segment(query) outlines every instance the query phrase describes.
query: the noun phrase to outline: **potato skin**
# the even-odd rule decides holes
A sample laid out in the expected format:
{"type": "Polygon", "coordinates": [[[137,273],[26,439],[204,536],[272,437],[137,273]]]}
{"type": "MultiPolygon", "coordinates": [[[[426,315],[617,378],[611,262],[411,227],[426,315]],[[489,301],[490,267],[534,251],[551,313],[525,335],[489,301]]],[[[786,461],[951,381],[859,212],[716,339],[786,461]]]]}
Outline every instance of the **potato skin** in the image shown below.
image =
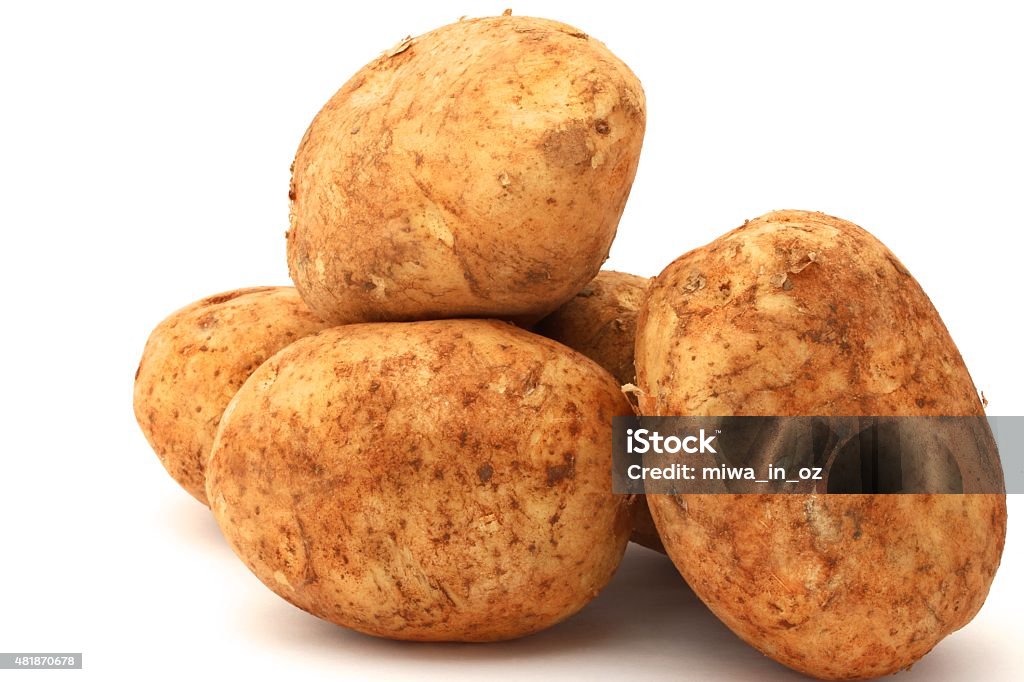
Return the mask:
{"type": "Polygon", "coordinates": [[[289,346],[255,372],[227,408],[209,464],[208,489],[214,515],[233,549],[266,585],[290,602],[319,617],[368,634],[404,640],[492,641],[527,635],[557,623],[583,607],[609,581],[622,556],[632,522],[629,498],[611,493],[611,417],[632,412],[614,379],[596,364],[565,347],[505,323],[480,320],[449,320],[412,323],[360,324],[332,329],[289,346]]]}
{"type": "Polygon", "coordinates": [[[329,326],[310,311],[293,287],[258,287],[229,291],[200,300],[173,313],[159,324],[150,335],[136,373],[133,399],[136,418],[149,443],[170,475],[187,491],[201,502],[208,505],[205,490],[205,463],[210,453],[219,421],[227,404],[251,373],[271,355],[296,339],[316,332],[329,326]]]}
{"type": "MultiPolygon", "coordinates": [[[[818,213],[781,211],[765,215],[674,261],[653,283],[638,325],[637,366],[644,415],[980,415],[984,412],[962,358],[928,298],[896,257],[871,235],[853,224],[818,213]]],[[[670,557],[701,599],[739,636],[769,656],[801,672],[828,680],[878,677],[910,666],[944,637],[969,622],[984,601],[1001,556],[1006,528],[1005,495],[968,495],[718,495],[648,496],[653,516],[670,557]]]]}
{"type": "MultiPolygon", "coordinates": [[[[534,332],[557,341],[585,355],[606,369],[623,385],[635,383],[634,353],[636,322],[649,282],[648,278],[616,271],[602,270],[583,290],[536,325],[534,332]]],[[[632,541],[660,552],[664,551],[645,500],[641,495],[636,498],[636,513],[632,541]]]]}
{"type": "Polygon", "coordinates": [[[596,275],[607,254],[636,171],[645,125],[645,99],[639,80],[604,45],[572,27],[544,19],[502,16],[462,21],[403,42],[363,68],[338,91],[313,120],[300,145],[292,169],[288,262],[293,281],[311,308],[326,319],[415,320],[461,317],[495,317],[536,321],[572,297],[596,275]]]}

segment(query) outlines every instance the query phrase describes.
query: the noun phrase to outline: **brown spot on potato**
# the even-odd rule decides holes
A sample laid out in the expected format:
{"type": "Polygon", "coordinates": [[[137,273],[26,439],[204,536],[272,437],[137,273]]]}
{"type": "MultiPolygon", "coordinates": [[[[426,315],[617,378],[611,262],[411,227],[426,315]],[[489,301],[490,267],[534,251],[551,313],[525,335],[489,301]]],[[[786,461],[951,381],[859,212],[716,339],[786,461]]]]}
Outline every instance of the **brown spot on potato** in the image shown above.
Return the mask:
{"type": "Polygon", "coordinates": [[[561,168],[589,168],[592,155],[588,142],[587,129],[579,122],[574,122],[570,127],[550,131],[542,138],[541,149],[545,159],[549,165],[561,168]]]}
{"type": "Polygon", "coordinates": [[[547,467],[547,485],[550,487],[555,485],[566,479],[573,479],[575,476],[575,455],[571,452],[566,452],[563,456],[563,464],[556,465],[547,467]]]}

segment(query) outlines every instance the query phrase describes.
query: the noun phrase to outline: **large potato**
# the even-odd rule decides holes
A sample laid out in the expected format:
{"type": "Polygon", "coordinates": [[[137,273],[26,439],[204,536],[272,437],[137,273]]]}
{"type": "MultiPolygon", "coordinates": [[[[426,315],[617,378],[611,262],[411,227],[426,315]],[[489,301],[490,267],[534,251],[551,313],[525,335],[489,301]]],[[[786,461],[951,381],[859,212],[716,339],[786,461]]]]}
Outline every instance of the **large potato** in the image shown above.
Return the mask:
{"type": "MultiPolygon", "coordinates": [[[[614,271],[602,271],[582,291],[537,324],[534,331],[568,346],[590,358],[609,371],[622,385],[635,383],[634,353],[636,322],[649,280],[640,276],[614,271]]],[[[631,540],[657,551],[664,551],[658,536],[645,499],[640,496],[636,501],[637,510],[631,540]]]]}
{"type": "Polygon", "coordinates": [[[632,412],[614,379],[592,361],[556,343],[504,323],[477,319],[410,323],[362,324],[336,328],[293,344],[266,362],[244,385],[225,412],[208,467],[208,493],[216,519],[235,552],[264,583],[288,601],[320,617],[369,634],[405,640],[490,641],[524,636],[556,623],[581,609],[609,581],[623,554],[631,526],[629,498],[611,493],[611,418],[632,412]]]}
{"type": "MultiPolygon", "coordinates": [[[[782,211],[765,215],[676,260],[653,283],[638,325],[636,361],[644,415],[982,415],[982,407],[962,359],[929,299],[895,256],[861,227],[818,213],[782,211]]],[[[966,624],[982,605],[1001,557],[1007,520],[1003,495],[721,495],[649,496],[653,516],[670,557],[699,596],[739,636],[773,658],[811,676],[840,679],[880,676],[908,667],[950,633],[966,624]]]]}
{"type": "Polygon", "coordinates": [[[135,377],[134,408],[138,423],[168,473],[194,497],[206,505],[205,466],[222,413],[232,397],[248,377],[263,361],[294,340],[326,328],[326,324],[310,312],[293,287],[261,287],[230,291],[203,299],[173,313],[156,327],[148,339],[135,377]]]}
{"type": "Polygon", "coordinates": [[[288,255],[291,276],[306,302],[325,319],[409,320],[483,316],[536,320],[560,306],[593,278],[605,260],[636,171],[645,124],[645,99],[639,80],[604,45],[571,26],[543,19],[502,16],[462,21],[403,42],[358,71],[318,113],[301,142],[292,169],[288,255]]]}

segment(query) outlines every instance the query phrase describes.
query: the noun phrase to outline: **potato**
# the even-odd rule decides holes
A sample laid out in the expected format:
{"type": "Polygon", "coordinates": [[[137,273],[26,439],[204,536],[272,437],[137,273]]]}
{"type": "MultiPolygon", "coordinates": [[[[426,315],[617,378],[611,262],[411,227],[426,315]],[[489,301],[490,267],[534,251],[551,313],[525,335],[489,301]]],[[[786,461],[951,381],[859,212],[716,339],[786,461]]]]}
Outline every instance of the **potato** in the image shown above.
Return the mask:
{"type": "Polygon", "coordinates": [[[404,640],[492,641],[520,637],[549,627],[579,610],[608,583],[622,556],[632,523],[629,497],[611,493],[611,417],[633,412],[609,373],[571,349],[499,321],[451,320],[407,323],[360,324],[336,328],[299,341],[274,356],[250,377],[226,410],[208,467],[208,492],[215,517],[235,552],[268,587],[290,602],[319,617],[368,634],[404,640]]]}
{"type": "MultiPolygon", "coordinates": [[[[643,277],[615,271],[602,271],[582,291],[536,325],[533,331],[568,346],[590,358],[609,371],[622,385],[635,383],[634,355],[636,320],[649,280],[643,277]]],[[[634,529],[630,540],[657,551],[664,551],[645,500],[638,497],[634,529]]]]}
{"type": "Polygon", "coordinates": [[[149,337],[135,376],[134,411],[140,427],[168,473],[194,497],[206,505],[205,466],[222,413],[230,400],[249,375],[271,355],[298,338],[317,332],[328,325],[310,312],[293,287],[259,287],[230,291],[203,299],[175,312],[158,325],[149,337]]]}
{"type": "MultiPolygon", "coordinates": [[[[818,213],[781,211],[763,216],[676,260],[653,282],[638,324],[636,356],[641,411],[651,415],[983,415],[982,405],[958,351],[929,299],[897,258],[871,235],[851,223],[818,213]]],[[[742,638],[776,660],[806,674],[829,679],[875,678],[910,666],[947,635],[968,623],[983,603],[1000,560],[1007,525],[1004,495],[718,495],[648,495],[659,533],[678,570],[710,609],[742,638]]]]}
{"type": "Polygon", "coordinates": [[[318,113],[301,142],[291,172],[288,259],[291,275],[304,300],[324,319],[415,320],[460,317],[497,317],[535,321],[572,297],[594,277],[605,260],[636,171],[645,125],[645,99],[639,80],[604,45],[571,26],[543,19],[504,16],[462,21],[404,41],[357,72],[318,113]]]}
{"type": "Polygon", "coordinates": [[[635,383],[634,353],[636,321],[648,284],[647,278],[615,271],[602,271],[574,297],[536,325],[535,332],[564,344],[590,358],[606,369],[623,384],[635,383]]]}

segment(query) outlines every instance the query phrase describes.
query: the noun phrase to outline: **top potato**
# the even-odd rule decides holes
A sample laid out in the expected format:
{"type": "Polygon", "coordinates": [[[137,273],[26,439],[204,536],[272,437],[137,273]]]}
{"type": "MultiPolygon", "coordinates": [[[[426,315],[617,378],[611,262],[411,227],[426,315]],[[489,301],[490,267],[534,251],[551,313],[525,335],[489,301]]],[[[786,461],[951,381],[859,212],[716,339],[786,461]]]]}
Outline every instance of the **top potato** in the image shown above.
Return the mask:
{"type": "Polygon", "coordinates": [[[360,70],[318,113],[302,140],[293,165],[288,255],[290,274],[307,304],[324,319],[410,320],[469,316],[538,319],[568,300],[596,275],[608,252],[637,167],[645,124],[645,97],[636,76],[602,44],[566,24],[535,18],[503,16],[462,21],[404,41],[360,70]]]}

